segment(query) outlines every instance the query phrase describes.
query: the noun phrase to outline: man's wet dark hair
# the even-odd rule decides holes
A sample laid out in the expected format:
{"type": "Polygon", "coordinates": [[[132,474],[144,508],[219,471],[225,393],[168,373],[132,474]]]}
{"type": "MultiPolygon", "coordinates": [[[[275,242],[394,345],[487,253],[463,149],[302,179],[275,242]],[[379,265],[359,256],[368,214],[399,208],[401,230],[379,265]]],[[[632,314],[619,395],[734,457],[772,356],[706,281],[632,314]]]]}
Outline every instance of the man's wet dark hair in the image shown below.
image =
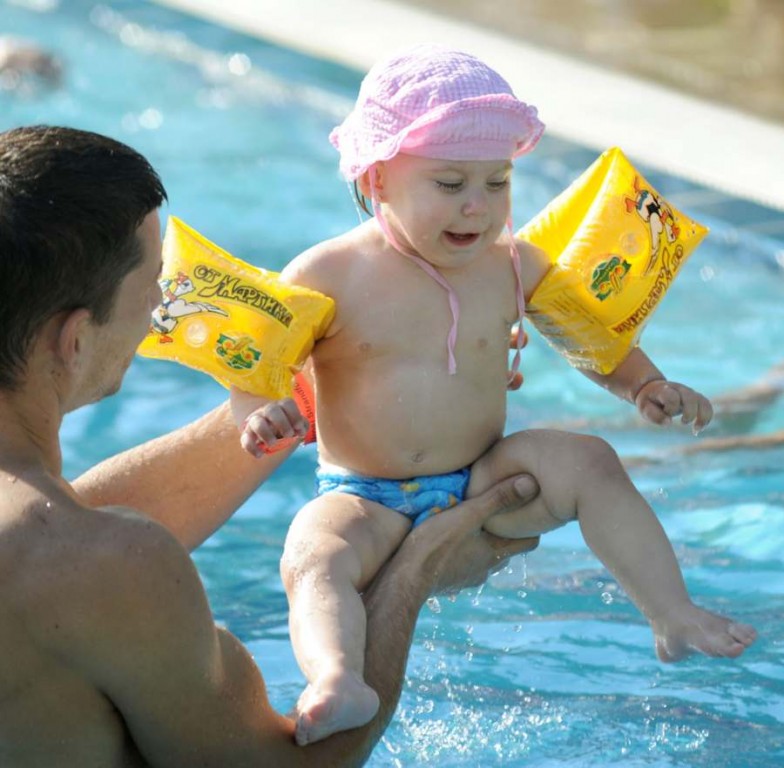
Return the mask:
{"type": "Polygon", "coordinates": [[[31,344],[44,323],[57,313],[86,307],[97,324],[109,320],[118,288],[124,277],[142,262],[142,251],[135,232],[148,214],[162,206],[167,194],[158,175],[145,157],[123,143],[98,134],[65,127],[34,126],[17,128],[0,133],[0,389],[13,389],[19,385],[31,344]]]}

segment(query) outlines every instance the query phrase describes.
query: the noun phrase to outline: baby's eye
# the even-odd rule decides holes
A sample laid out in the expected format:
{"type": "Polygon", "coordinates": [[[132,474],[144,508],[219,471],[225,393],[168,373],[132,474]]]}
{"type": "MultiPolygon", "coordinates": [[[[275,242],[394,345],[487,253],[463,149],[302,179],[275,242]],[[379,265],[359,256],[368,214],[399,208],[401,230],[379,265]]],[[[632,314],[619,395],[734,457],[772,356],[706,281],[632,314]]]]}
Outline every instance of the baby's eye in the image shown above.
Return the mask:
{"type": "Polygon", "coordinates": [[[496,191],[504,189],[508,187],[510,183],[509,178],[497,181],[491,181],[487,183],[488,188],[492,191],[496,191]]]}
{"type": "Polygon", "coordinates": [[[462,186],[462,181],[452,182],[448,182],[436,180],[436,184],[439,188],[449,192],[456,192],[460,190],[462,186]]]}

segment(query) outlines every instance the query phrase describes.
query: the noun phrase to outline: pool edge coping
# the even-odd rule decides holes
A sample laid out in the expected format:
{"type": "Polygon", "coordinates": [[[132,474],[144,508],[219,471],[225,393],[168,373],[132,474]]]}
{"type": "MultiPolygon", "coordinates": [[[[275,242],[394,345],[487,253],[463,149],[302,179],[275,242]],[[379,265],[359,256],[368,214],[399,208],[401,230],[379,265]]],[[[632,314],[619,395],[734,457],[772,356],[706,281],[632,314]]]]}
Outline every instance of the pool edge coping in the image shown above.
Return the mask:
{"type": "Polygon", "coordinates": [[[254,0],[151,0],[157,3],[306,54],[329,60],[363,72],[378,58],[405,45],[437,40],[466,49],[483,58],[502,72],[518,95],[537,106],[551,134],[601,152],[611,146],[619,146],[634,161],[778,211],[784,211],[784,174],[776,176],[771,169],[784,167],[784,127],[777,124],[649,82],[586,63],[463,22],[389,0],[364,0],[360,5],[346,0],[292,0],[287,4],[254,0]],[[526,79],[527,72],[547,72],[546,76],[526,79]],[[351,19],[348,25],[335,24],[339,18],[351,19]]]}

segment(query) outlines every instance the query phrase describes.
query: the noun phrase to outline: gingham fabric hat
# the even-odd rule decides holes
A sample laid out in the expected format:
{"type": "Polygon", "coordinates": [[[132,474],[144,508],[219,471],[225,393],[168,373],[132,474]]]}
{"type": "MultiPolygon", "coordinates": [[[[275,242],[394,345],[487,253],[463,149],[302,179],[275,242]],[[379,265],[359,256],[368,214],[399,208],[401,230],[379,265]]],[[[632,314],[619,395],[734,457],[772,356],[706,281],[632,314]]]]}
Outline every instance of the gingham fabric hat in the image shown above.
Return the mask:
{"type": "Polygon", "coordinates": [[[373,66],[362,82],[355,107],[342,124],[331,131],[330,140],[340,153],[340,170],[348,181],[356,180],[376,162],[390,159],[400,152],[447,160],[491,160],[513,158],[532,150],[544,130],[535,108],[518,100],[505,80],[480,60],[466,53],[435,45],[421,45],[402,52],[373,66]]]}

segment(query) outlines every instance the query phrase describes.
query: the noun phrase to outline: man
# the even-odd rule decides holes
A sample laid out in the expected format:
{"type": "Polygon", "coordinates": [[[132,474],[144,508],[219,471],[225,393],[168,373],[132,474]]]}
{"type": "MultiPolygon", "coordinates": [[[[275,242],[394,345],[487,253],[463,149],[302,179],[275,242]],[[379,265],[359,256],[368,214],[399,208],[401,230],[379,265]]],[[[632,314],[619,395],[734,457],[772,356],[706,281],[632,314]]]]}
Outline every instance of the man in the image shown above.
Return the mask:
{"type": "Polygon", "coordinates": [[[4,35],[0,35],[0,91],[20,91],[26,95],[40,87],[56,88],[62,81],[62,64],[56,57],[31,41],[4,35]]]}
{"type": "Polygon", "coordinates": [[[226,404],[190,425],[104,462],[70,485],[62,476],[59,430],[64,413],[117,391],[161,295],[157,281],[161,270],[159,209],[166,197],[159,179],[145,159],[126,146],[102,136],[64,128],[33,127],[0,133],[0,562],[0,764],[6,768],[66,766],[76,768],[212,766],[351,766],[363,763],[389,721],[398,698],[416,614],[429,593],[475,583],[512,554],[532,548],[536,542],[505,542],[480,533],[483,520],[536,494],[531,478],[514,478],[422,526],[409,537],[365,596],[368,614],[367,680],[381,694],[382,708],[372,723],[304,749],[294,745],[292,721],[271,709],[259,669],[237,639],[214,624],[202,584],[185,548],[199,545],[286,458],[282,453],[256,461],[243,452],[226,404]]]}

